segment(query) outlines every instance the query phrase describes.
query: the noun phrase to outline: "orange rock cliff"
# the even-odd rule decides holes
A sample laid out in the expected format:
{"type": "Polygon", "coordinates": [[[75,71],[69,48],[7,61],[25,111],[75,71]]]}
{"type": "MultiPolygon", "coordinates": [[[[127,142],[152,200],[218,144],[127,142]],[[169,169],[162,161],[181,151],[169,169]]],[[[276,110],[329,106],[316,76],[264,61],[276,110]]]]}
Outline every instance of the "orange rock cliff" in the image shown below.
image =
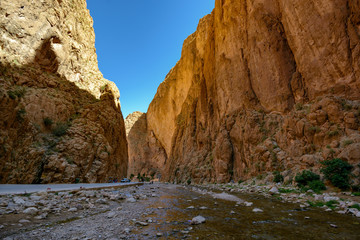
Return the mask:
{"type": "Polygon", "coordinates": [[[115,84],[103,78],[98,68],[95,46],[95,37],[91,19],[85,0],[16,1],[0,1],[0,145],[0,183],[14,183],[105,182],[111,177],[121,177],[126,176],[128,160],[126,133],[119,100],[120,94],[115,84]]]}
{"type": "MultiPolygon", "coordinates": [[[[287,181],[303,169],[311,169],[318,173],[321,161],[338,157],[356,166],[360,161],[360,43],[360,2],[356,0],[329,1],[325,0],[243,0],[216,0],[214,11],[200,20],[197,30],[184,41],[181,58],[159,87],[147,113],[134,116],[131,124],[127,124],[129,148],[129,174],[158,174],[163,181],[184,182],[190,179],[194,182],[222,182],[244,180],[274,171],[281,171],[287,181]]],[[[359,174],[358,165],[353,172],[359,174]]]]}

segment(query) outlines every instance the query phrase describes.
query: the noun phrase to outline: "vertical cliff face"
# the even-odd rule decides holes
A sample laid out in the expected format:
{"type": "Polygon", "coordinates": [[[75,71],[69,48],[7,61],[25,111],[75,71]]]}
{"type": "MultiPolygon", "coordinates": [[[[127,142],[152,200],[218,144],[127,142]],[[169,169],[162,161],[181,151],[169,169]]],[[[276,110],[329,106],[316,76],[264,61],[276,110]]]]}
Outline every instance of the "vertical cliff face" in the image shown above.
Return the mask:
{"type": "Polygon", "coordinates": [[[217,0],[214,11],[200,21],[196,32],[184,41],[181,59],[166,77],[165,81],[160,85],[147,113],[147,132],[152,134],[163,148],[166,154],[165,164],[160,168],[165,180],[184,181],[190,178],[194,181],[224,181],[245,179],[267,172],[278,170],[289,178],[301,169],[308,168],[318,169],[321,161],[329,158],[340,157],[354,164],[360,161],[359,109],[360,89],[359,50],[360,30],[359,19],[360,9],[359,2],[354,0],[328,1],[313,1],[261,0],[251,1],[217,0]]]}
{"type": "Polygon", "coordinates": [[[0,113],[1,117],[0,126],[0,183],[9,183],[90,182],[105,182],[110,177],[121,177],[127,174],[127,144],[123,117],[120,109],[119,92],[114,83],[104,79],[98,68],[95,46],[95,37],[91,18],[87,9],[85,0],[22,1],[0,1],[0,8],[0,113]]]}

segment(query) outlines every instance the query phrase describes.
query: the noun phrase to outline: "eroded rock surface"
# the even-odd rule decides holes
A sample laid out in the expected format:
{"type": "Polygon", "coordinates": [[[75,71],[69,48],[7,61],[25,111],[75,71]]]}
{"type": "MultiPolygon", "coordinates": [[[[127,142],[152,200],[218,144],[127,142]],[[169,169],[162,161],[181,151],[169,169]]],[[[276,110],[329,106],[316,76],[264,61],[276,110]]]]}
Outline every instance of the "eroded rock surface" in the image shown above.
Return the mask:
{"type": "Polygon", "coordinates": [[[200,20],[197,30],[184,41],[181,59],[167,75],[165,80],[159,87],[146,115],[147,123],[147,134],[151,134],[162,146],[166,154],[165,164],[160,169],[165,180],[185,182],[190,179],[196,182],[226,182],[232,179],[236,181],[256,176],[264,172],[280,171],[290,180],[295,173],[306,168],[318,172],[321,161],[330,158],[339,157],[355,165],[360,162],[358,149],[359,139],[360,94],[359,45],[360,35],[359,20],[360,12],[359,1],[352,0],[328,1],[297,1],[277,0],[265,1],[261,0],[251,1],[216,0],[214,12],[200,20]]]}
{"type": "Polygon", "coordinates": [[[5,0],[0,2],[0,124],[0,183],[23,183],[98,182],[107,181],[109,177],[121,177],[126,175],[127,167],[127,144],[123,118],[120,107],[119,92],[114,83],[104,79],[98,68],[95,46],[95,37],[91,18],[87,9],[85,0],[41,1],[30,2],[5,0]]]}

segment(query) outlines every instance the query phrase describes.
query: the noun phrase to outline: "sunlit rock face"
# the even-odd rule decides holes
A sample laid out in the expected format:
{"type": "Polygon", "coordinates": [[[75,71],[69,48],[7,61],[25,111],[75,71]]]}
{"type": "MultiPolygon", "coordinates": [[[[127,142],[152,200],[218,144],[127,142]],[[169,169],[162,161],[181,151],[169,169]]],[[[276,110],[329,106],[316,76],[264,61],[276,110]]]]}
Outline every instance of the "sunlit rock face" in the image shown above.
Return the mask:
{"type": "Polygon", "coordinates": [[[266,172],[281,171],[289,180],[299,171],[308,167],[318,173],[321,160],[339,157],[353,164],[360,163],[359,146],[360,142],[359,127],[360,72],[359,67],[360,8],[359,1],[352,0],[328,1],[324,0],[318,1],[258,0],[252,1],[216,0],[214,12],[200,20],[197,30],[184,41],[181,59],[169,73],[159,87],[146,115],[147,128],[146,132],[159,142],[166,154],[164,164],[160,169],[164,180],[184,182],[191,178],[193,182],[222,182],[244,180],[266,172]]]}
{"type": "Polygon", "coordinates": [[[160,169],[164,166],[166,158],[165,152],[163,148],[160,144],[158,140],[154,136],[154,134],[148,131],[147,124],[147,117],[145,113],[139,112],[135,112],[126,117],[125,122],[125,126],[127,135],[128,145],[129,162],[128,167],[128,176],[135,175],[133,176],[144,175],[151,176],[154,178],[161,178],[161,173],[160,169]]]}
{"type": "Polygon", "coordinates": [[[119,92],[115,84],[103,78],[98,68],[95,46],[95,37],[91,18],[87,9],[85,0],[60,0],[38,1],[5,0],[0,2],[0,116],[0,183],[105,182],[111,177],[119,178],[127,174],[127,144],[123,117],[120,109],[119,92]]]}

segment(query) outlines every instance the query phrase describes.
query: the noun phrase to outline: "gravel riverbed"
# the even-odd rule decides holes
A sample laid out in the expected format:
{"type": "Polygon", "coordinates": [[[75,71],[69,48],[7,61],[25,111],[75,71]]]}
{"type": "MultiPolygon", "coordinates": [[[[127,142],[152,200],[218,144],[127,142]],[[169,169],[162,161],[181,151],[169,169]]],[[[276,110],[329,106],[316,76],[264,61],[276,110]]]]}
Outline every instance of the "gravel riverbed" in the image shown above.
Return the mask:
{"type": "Polygon", "coordinates": [[[283,194],[278,192],[281,186],[259,186],[232,184],[190,186],[157,183],[129,187],[121,189],[108,189],[53,192],[41,192],[23,195],[7,195],[0,197],[0,238],[8,240],[13,239],[164,239],[359,239],[360,233],[360,220],[349,205],[357,203],[358,197],[344,194],[345,200],[334,193],[328,193],[316,195],[310,192],[305,194],[292,192],[283,194]],[[338,199],[337,203],[330,207],[322,208],[311,207],[309,202],[316,198],[329,199],[338,199]],[[343,209],[342,202],[346,205],[343,209]]]}

